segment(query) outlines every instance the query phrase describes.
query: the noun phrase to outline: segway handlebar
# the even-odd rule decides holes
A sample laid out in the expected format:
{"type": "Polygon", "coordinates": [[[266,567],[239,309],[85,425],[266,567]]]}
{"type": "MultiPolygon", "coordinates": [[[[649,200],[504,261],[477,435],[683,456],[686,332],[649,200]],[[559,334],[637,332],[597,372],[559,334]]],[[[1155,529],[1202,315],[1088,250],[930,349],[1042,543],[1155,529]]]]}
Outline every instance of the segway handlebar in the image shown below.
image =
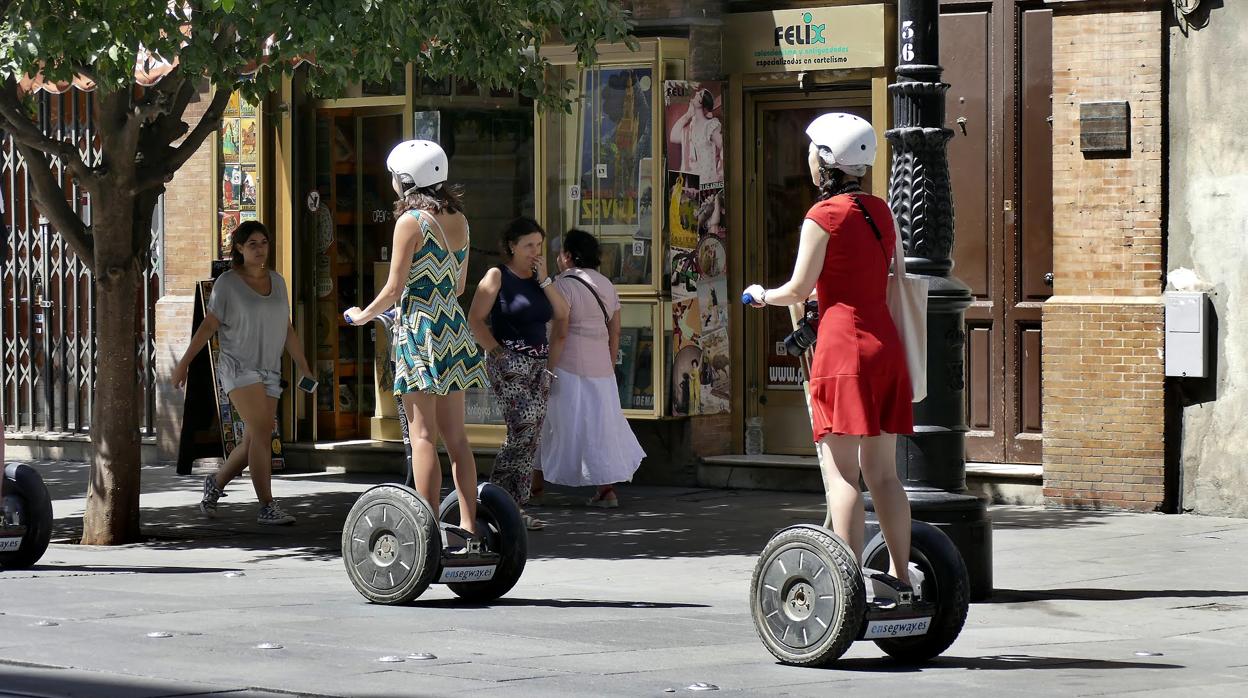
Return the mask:
{"type": "Polygon", "coordinates": [[[751,305],[756,301],[750,293],[747,292],[742,294],[742,303],[745,305],[751,305]]]}

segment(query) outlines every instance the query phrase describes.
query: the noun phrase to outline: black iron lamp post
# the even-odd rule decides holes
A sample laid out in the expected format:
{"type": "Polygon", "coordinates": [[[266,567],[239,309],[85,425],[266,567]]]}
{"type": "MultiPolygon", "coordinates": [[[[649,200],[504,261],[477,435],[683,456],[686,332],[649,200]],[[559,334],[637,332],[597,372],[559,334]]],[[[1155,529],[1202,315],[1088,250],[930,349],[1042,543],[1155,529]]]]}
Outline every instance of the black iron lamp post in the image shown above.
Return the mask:
{"type": "Polygon", "coordinates": [[[887,88],[893,100],[894,127],[885,133],[893,151],[888,200],[899,224],[904,243],[907,272],[930,277],[928,304],[928,396],[914,407],[915,434],[898,440],[898,466],[915,518],[937,525],[952,538],[966,561],[970,577],[972,599],[986,599],[992,592],[991,522],[984,501],[968,493],[965,479],[964,313],[973,300],[969,287],[952,275],[951,255],[954,238],[954,214],[946,146],[953,132],[944,127],[945,94],[950,86],[941,82],[938,29],[939,0],[899,0],[899,57],[896,82],[887,88]]]}

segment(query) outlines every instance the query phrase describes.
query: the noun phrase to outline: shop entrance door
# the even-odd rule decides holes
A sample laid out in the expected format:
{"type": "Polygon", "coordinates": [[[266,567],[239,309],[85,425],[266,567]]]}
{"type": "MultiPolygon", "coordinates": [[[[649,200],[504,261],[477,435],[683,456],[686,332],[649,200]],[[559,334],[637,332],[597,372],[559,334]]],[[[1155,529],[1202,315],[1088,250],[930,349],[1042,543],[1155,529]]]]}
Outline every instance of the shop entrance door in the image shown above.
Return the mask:
{"type": "Polygon", "coordinates": [[[375,413],[377,394],[375,387],[374,327],[349,327],[342,318],[342,309],[371,301],[377,288],[376,264],[387,259],[392,237],[392,209],[396,198],[384,162],[389,150],[404,138],[402,108],[317,108],[307,147],[311,179],[304,194],[306,229],[297,246],[301,282],[297,299],[307,314],[310,331],[303,338],[319,382],[312,428],[315,440],[370,438],[370,419],[375,413]]]}
{"type": "MultiPolygon", "coordinates": [[[[816,195],[807,164],[808,141],[804,130],[811,120],[825,111],[844,111],[871,120],[870,93],[859,91],[824,92],[754,95],[747,106],[746,142],[754,146],[746,149],[747,205],[745,220],[747,225],[745,279],[771,288],[779,285],[791,278],[802,222],[816,195]]],[[[783,354],[783,340],[792,330],[788,308],[770,307],[745,313],[746,360],[748,368],[746,417],[762,417],[765,453],[787,455],[815,455],[798,358],[783,354]]],[[[864,190],[872,191],[870,174],[864,182],[864,190]]]]}

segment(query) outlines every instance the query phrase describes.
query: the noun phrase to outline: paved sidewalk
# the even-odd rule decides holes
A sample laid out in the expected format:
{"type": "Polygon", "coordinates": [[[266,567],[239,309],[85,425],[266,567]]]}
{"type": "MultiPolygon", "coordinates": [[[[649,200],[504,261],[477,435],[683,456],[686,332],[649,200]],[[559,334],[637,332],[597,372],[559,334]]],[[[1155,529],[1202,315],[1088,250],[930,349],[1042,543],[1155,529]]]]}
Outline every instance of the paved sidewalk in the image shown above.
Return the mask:
{"type": "MultiPolygon", "coordinates": [[[[717,685],[721,694],[769,696],[886,695],[1181,695],[1238,696],[1248,694],[1248,520],[994,507],[996,596],[972,607],[965,631],[943,658],[920,668],[897,667],[870,643],[858,643],[832,670],[800,669],[777,665],[758,640],[750,623],[747,594],[754,558],[777,527],[822,519],[821,498],[806,494],[643,487],[623,487],[620,510],[591,510],[580,505],[588,492],[560,492],[542,515],[550,525],[530,538],[531,557],[524,576],[508,597],[489,606],[465,606],[439,585],[408,607],[369,606],[350,586],[337,551],[341,523],[355,496],[378,480],[330,474],[278,476],[274,491],[300,524],[276,530],[255,525],[256,504],[248,483],[233,483],[216,520],[203,520],[195,509],[201,477],[179,479],[169,467],[144,470],[143,520],[150,542],[107,550],[56,542],[35,571],[0,572],[0,696],[314,695],[337,696],[659,696],[690,693],[697,681],[717,685]],[[379,658],[424,652],[437,659],[382,662],[379,658]],[[283,649],[256,649],[267,641],[283,649]]],[[[59,537],[66,541],[80,524],[86,468],[76,463],[38,463],[54,494],[59,537]]]]}

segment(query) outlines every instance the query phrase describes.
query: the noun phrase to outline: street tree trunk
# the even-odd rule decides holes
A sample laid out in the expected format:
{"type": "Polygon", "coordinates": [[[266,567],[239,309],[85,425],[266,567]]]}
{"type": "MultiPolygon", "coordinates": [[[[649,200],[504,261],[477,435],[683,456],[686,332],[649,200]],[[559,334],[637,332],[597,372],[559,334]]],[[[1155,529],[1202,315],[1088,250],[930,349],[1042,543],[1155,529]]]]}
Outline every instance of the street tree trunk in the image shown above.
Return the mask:
{"type": "Polygon", "coordinates": [[[133,194],[125,193],[123,186],[104,186],[93,224],[95,268],[96,381],[90,433],[93,451],[83,528],[83,545],[114,545],[136,541],[139,537],[139,505],[141,452],[138,405],[141,398],[138,378],[136,337],[137,301],[141,279],[140,266],[135,253],[135,210],[133,194]]]}

